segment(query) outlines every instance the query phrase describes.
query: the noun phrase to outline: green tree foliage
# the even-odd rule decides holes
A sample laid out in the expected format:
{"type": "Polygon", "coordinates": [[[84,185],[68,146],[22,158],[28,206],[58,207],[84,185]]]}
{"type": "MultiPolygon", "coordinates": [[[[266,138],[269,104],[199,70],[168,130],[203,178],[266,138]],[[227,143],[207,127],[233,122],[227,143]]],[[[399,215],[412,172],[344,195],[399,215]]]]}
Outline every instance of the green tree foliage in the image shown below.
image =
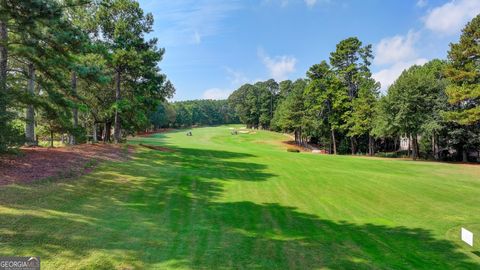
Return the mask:
{"type": "Polygon", "coordinates": [[[412,158],[417,160],[419,153],[418,136],[424,132],[428,125],[430,129],[436,120],[435,113],[438,113],[437,105],[442,97],[445,88],[445,84],[441,77],[443,63],[437,59],[422,66],[414,66],[404,71],[391,87],[389,88],[388,93],[390,100],[390,106],[389,110],[392,110],[395,116],[394,121],[400,133],[412,139],[412,158]]]}
{"type": "Polygon", "coordinates": [[[307,77],[311,80],[304,93],[305,97],[305,102],[308,119],[309,126],[319,131],[318,137],[328,137],[328,133],[330,136],[330,142],[333,153],[337,155],[337,138],[336,134],[340,131],[343,122],[342,117],[345,113],[347,109],[349,99],[346,91],[338,77],[325,60],[319,64],[313,65],[307,72],[307,77]]]}
{"type": "Polygon", "coordinates": [[[176,120],[176,113],[175,109],[173,105],[167,102],[161,102],[157,107],[156,111],[150,113],[149,118],[150,122],[154,129],[165,128],[167,128],[174,124],[176,120]]]}
{"type": "Polygon", "coordinates": [[[245,84],[231,94],[228,99],[229,104],[235,111],[242,122],[246,124],[248,128],[258,128],[269,129],[280,97],[280,86],[275,80],[271,79],[263,82],[258,82],[253,85],[251,84],[245,84]]]}
{"type": "Polygon", "coordinates": [[[477,15],[472,21],[468,23],[462,32],[459,43],[451,44],[448,54],[449,61],[446,70],[446,75],[451,83],[448,87],[446,92],[450,103],[455,106],[453,111],[449,111],[445,114],[447,119],[458,123],[462,125],[474,125],[480,123],[480,31],[480,15],[477,15]]]}
{"type": "Polygon", "coordinates": [[[274,121],[274,127],[285,132],[294,132],[295,140],[298,143],[302,144],[305,138],[303,135],[303,124],[305,115],[304,106],[304,98],[303,94],[306,86],[306,80],[300,79],[292,83],[289,92],[287,96],[280,104],[275,114],[274,121]]]}
{"type": "Polygon", "coordinates": [[[171,105],[176,113],[176,121],[169,123],[176,127],[203,126],[239,123],[239,121],[234,111],[228,104],[227,100],[193,100],[191,101],[187,101],[175,102],[171,105]]]}
{"type": "Polygon", "coordinates": [[[90,129],[96,138],[99,130],[108,142],[112,124],[116,120],[115,138],[118,142],[121,136],[132,133],[149,125],[148,115],[165,99],[172,96],[175,90],[173,86],[160,71],[158,65],[165,51],[157,48],[156,39],[146,40],[143,35],[150,32],[153,21],[152,14],[145,14],[135,0],[107,0],[97,1],[75,0],[44,0],[26,1],[6,0],[0,3],[0,151],[5,150],[16,143],[21,141],[17,126],[19,121],[23,121],[26,126],[27,140],[31,142],[38,135],[43,135],[32,128],[37,127],[41,130],[50,130],[56,133],[68,133],[72,135],[70,142],[74,143],[90,129]],[[104,124],[102,131],[99,124],[104,124]]]}
{"type": "Polygon", "coordinates": [[[372,79],[366,79],[361,82],[357,96],[352,102],[352,109],[346,116],[346,125],[348,128],[347,136],[351,137],[367,135],[368,139],[368,151],[369,155],[374,155],[374,144],[373,133],[375,109],[378,98],[380,85],[372,79]]]}
{"type": "Polygon", "coordinates": [[[103,0],[96,14],[96,22],[98,26],[96,33],[108,49],[107,63],[113,77],[115,92],[114,140],[118,143],[122,136],[122,122],[129,133],[148,124],[147,113],[156,107],[157,102],[151,102],[162,98],[164,93],[160,90],[165,79],[156,64],[162,59],[165,50],[156,48],[157,39],[145,40],[144,35],[152,31],[153,19],[152,14],[144,14],[138,2],[130,0],[103,0]]]}
{"type": "MultiPolygon", "coordinates": [[[[418,158],[421,150],[424,157],[456,159],[461,155],[463,160],[467,160],[468,152],[478,149],[480,142],[479,124],[463,126],[458,122],[448,122],[443,119],[442,114],[451,116],[470,109],[475,110],[477,100],[470,90],[478,87],[478,81],[467,86],[466,82],[472,82],[478,69],[475,53],[478,45],[470,39],[462,37],[461,45],[453,45],[449,62],[434,60],[422,66],[414,66],[403,72],[384,96],[379,93],[380,84],[373,79],[369,68],[372,57],[371,45],[363,46],[361,41],[354,37],[340,41],[330,56],[330,64],[324,61],[311,67],[307,72],[307,79],[301,79],[294,82],[289,80],[278,83],[278,92],[269,95],[265,82],[253,84],[245,84],[231,94],[228,100],[241,122],[246,124],[249,128],[269,128],[273,130],[294,133],[296,143],[309,147],[311,143],[329,149],[331,153],[354,153],[358,151],[372,155],[377,151],[398,151],[400,139],[411,139],[411,154],[414,160],[418,158]],[[454,79],[460,79],[462,87],[468,88],[468,99],[461,99],[460,103],[452,102],[452,89],[458,89],[454,79]],[[270,100],[274,108],[273,118],[268,118],[270,100]],[[448,81],[444,75],[446,64],[448,81]],[[455,57],[459,58],[458,63],[454,61],[455,57]],[[447,103],[447,94],[451,103],[447,103]],[[462,54],[462,59],[455,54],[462,54]],[[452,79],[452,74],[458,75],[452,79]]],[[[477,18],[463,31],[470,33],[474,32],[477,18]]]]}
{"type": "Polygon", "coordinates": [[[376,102],[376,106],[374,108],[375,111],[373,119],[372,135],[373,135],[377,138],[392,138],[397,144],[397,137],[399,133],[399,129],[395,122],[395,111],[391,110],[392,106],[391,96],[387,95],[382,97],[376,102]]]}
{"type": "MultiPolygon", "coordinates": [[[[343,116],[347,122],[347,124],[353,122],[347,119],[352,116],[351,112],[355,110],[353,102],[358,97],[361,87],[367,85],[372,84],[371,73],[369,69],[370,64],[373,57],[372,52],[372,46],[370,45],[363,46],[362,42],[357,37],[351,37],[339,42],[336,46],[336,50],[330,54],[330,62],[336,74],[346,89],[349,99],[351,109],[346,111],[349,115],[343,116]]],[[[357,143],[358,130],[347,132],[347,134],[351,141],[351,150],[352,154],[355,154],[357,150],[357,143]]],[[[344,127],[349,130],[353,125],[348,125],[344,127]]]]}
{"type": "MultiPolygon", "coordinates": [[[[63,14],[63,10],[73,5],[80,3],[80,1],[70,1],[63,5],[56,1],[1,1],[0,16],[1,36],[0,40],[1,48],[0,82],[2,94],[0,103],[1,117],[0,122],[4,130],[8,130],[9,122],[16,116],[18,117],[23,108],[27,107],[26,119],[27,139],[31,144],[34,139],[34,111],[45,102],[41,102],[36,99],[49,99],[50,103],[69,105],[67,101],[69,95],[65,91],[68,87],[62,70],[67,68],[72,61],[71,54],[85,38],[79,29],[72,26],[63,14]],[[41,91],[34,90],[40,86],[43,97],[38,97],[34,94],[41,91]]],[[[10,144],[1,138],[0,148],[4,149],[10,144]]]]}

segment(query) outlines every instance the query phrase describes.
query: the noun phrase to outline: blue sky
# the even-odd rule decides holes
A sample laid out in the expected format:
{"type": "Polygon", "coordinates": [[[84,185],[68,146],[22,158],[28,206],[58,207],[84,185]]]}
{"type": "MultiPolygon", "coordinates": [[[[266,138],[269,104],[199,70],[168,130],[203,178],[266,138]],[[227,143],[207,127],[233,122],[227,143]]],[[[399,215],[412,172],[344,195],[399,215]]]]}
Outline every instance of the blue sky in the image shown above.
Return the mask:
{"type": "Polygon", "coordinates": [[[329,54],[340,40],[355,35],[365,44],[373,44],[375,59],[372,66],[375,78],[382,83],[382,92],[398,77],[402,70],[414,64],[421,64],[433,58],[445,58],[449,42],[457,42],[463,25],[480,12],[480,0],[276,0],[140,0],[141,7],[147,12],[153,13],[155,19],[154,30],[149,36],[159,38],[159,45],[167,50],[160,67],[177,88],[174,100],[181,100],[205,98],[222,99],[241,85],[271,78],[278,80],[302,78],[310,66],[323,60],[328,60],[329,54]]]}

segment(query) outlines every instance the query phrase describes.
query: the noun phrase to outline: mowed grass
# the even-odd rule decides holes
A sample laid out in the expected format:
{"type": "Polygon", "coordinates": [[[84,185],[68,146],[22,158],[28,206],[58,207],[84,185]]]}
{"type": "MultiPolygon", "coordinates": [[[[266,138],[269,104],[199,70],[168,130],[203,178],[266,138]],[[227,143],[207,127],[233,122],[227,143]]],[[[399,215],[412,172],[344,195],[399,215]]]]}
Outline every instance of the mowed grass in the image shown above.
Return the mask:
{"type": "Polygon", "coordinates": [[[281,142],[287,138],[283,135],[264,131],[247,134],[232,135],[228,126],[194,129],[192,138],[180,131],[133,139],[130,143],[156,145],[171,148],[174,152],[157,151],[138,146],[135,156],[128,162],[103,164],[93,172],[80,178],[0,187],[0,255],[41,256],[42,269],[480,269],[480,166],[355,157],[318,155],[307,153],[289,153],[281,142]],[[461,226],[476,232],[475,247],[471,248],[458,240],[461,226]]]}

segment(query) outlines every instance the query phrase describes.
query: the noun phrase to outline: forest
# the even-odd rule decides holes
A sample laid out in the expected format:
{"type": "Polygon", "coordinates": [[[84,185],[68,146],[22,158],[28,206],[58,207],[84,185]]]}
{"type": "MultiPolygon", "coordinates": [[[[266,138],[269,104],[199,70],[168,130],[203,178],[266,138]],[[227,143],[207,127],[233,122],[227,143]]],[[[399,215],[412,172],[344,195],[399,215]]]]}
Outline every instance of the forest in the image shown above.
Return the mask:
{"type": "Polygon", "coordinates": [[[144,12],[136,1],[126,0],[104,0],[100,1],[70,0],[61,1],[7,0],[1,2],[0,29],[0,150],[5,151],[14,146],[23,145],[36,145],[43,140],[49,140],[53,147],[53,141],[66,133],[68,143],[75,144],[89,140],[96,142],[98,138],[108,141],[121,142],[127,136],[150,125],[149,116],[160,103],[173,96],[175,89],[158,66],[164,54],[164,49],[158,47],[156,38],[148,39],[145,36],[152,31],[153,19],[152,14],[144,12]]]}
{"type": "Polygon", "coordinates": [[[479,161],[480,141],[480,67],[479,58],[480,14],[464,27],[459,43],[451,44],[447,60],[434,59],[423,65],[415,65],[404,71],[385,93],[380,93],[380,84],[373,79],[370,67],[373,57],[371,45],[365,45],[356,37],[347,38],[336,45],[336,50],[330,53],[330,58],[310,67],[305,77],[294,81],[288,80],[277,83],[272,80],[243,85],[231,94],[228,100],[240,119],[247,127],[269,129],[281,132],[294,133],[295,141],[302,146],[312,142],[334,154],[360,154],[392,156],[411,156],[414,160],[420,157],[424,159],[468,161],[479,161]],[[400,140],[407,141],[408,147],[403,151],[399,151],[400,140]]]}
{"type": "Polygon", "coordinates": [[[151,124],[150,128],[154,130],[161,128],[186,128],[194,126],[212,126],[226,124],[236,124],[240,123],[237,115],[232,107],[228,104],[227,100],[189,100],[191,101],[164,102],[158,105],[157,109],[149,115],[149,119],[151,124]]]}
{"type": "Polygon", "coordinates": [[[370,69],[373,58],[372,46],[363,44],[356,36],[340,41],[328,59],[310,67],[305,78],[277,82],[273,79],[243,85],[232,93],[227,100],[198,100],[170,102],[176,89],[159,67],[166,50],[159,48],[157,38],[147,39],[146,35],[152,31],[153,15],[144,12],[135,0],[106,0],[22,1],[2,0],[0,23],[0,151],[5,152],[22,145],[35,146],[42,142],[53,146],[56,140],[71,144],[102,141],[119,143],[139,131],[239,123],[245,124],[248,128],[269,130],[294,134],[296,143],[306,146],[313,144],[333,154],[361,154],[391,156],[408,156],[427,159],[473,161],[478,160],[480,144],[480,82],[478,57],[480,28],[480,15],[475,18],[464,27],[459,43],[451,44],[446,60],[435,59],[423,65],[409,67],[383,94],[370,69]],[[401,141],[407,142],[408,148],[400,152],[401,141]]]}

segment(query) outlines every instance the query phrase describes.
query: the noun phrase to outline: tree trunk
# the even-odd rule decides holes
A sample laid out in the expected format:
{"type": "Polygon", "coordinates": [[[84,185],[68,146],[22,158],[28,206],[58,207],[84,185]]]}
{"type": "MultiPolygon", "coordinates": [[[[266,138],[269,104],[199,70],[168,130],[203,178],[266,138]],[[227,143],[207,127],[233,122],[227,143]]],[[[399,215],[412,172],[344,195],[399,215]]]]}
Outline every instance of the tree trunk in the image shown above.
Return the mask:
{"type": "Polygon", "coordinates": [[[271,97],[270,102],[270,122],[273,117],[273,94],[270,90],[271,97]]]}
{"type": "Polygon", "coordinates": [[[408,143],[407,156],[410,156],[411,154],[411,135],[408,135],[408,143]]]}
{"type": "Polygon", "coordinates": [[[332,152],[332,143],[330,139],[329,146],[329,154],[333,153],[332,152]]]}
{"type": "Polygon", "coordinates": [[[374,141],[372,136],[370,134],[369,137],[369,156],[373,156],[374,154],[374,141]]]}
{"type": "MultiPolygon", "coordinates": [[[[31,103],[27,105],[26,113],[25,134],[26,144],[29,146],[33,146],[36,144],[35,141],[35,114],[34,107],[31,103]]],[[[34,90],[35,76],[35,70],[34,66],[31,62],[28,66],[28,77],[27,94],[33,98],[35,94],[34,90]]]]}
{"type": "MultiPolygon", "coordinates": [[[[0,128],[4,129],[7,125],[7,120],[6,116],[7,108],[7,96],[6,98],[7,90],[6,82],[7,80],[7,69],[8,51],[6,46],[8,39],[8,35],[7,30],[6,23],[0,20],[0,128]]],[[[5,140],[0,136],[0,150],[5,150],[7,146],[5,140]]]]}
{"type": "Polygon", "coordinates": [[[416,134],[415,133],[412,137],[412,158],[413,160],[417,160],[418,156],[418,139],[416,134]]]}
{"type": "Polygon", "coordinates": [[[97,133],[97,125],[95,122],[93,125],[92,139],[92,143],[96,143],[98,142],[97,133]]]}
{"type": "Polygon", "coordinates": [[[50,131],[50,147],[53,148],[54,146],[54,132],[52,131],[50,131]]]}
{"type": "Polygon", "coordinates": [[[466,149],[462,149],[462,162],[468,162],[468,153],[466,149]]]}
{"type": "Polygon", "coordinates": [[[107,123],[105,122],[103,126],[102,137],[103,143],[106,143],[107,141],[106,135],[107,131],[107,123]]]}
{"type": "MultiPolygon", "coordinates": [[[[71,81],[72,93],[75,97],[77,94],[77,75],[75,71],[73,71],[71,75],[71,81]]],[[[73,118],[73,125],[74,131],[75,133],[78,126],[78,109],[75,104],[75,106],[72,110],[73,118]]],[[[77,142],[75,135],[76,134],[72,134],[70,139],[70,143],[72,144],[76,144],[77,142]]]]}
{"type": "Polygon", "coordinates": [[[395,135],[394,140],[394,147],[393,151],[397,151],[398,150],[397,145],[398,136],[397,138],[395,135]]]}
{"type": "Polygon", "coordinates": [[[333,152],[335,156],[337,154],[336,141],[335,137],[335,133],[334,129],[331,129],[331,134],[333,146],[333,152]]]}
{"type": "Polygon", "coordinates": [[[438,158],[438,156],[436,147],[435,134],[432,134],[432,154],[434,159],[437,160],[438,158]]]}
{"type": "Polygon", "coordinates": [[[300,126],[299,131],[299,144],[302,145],[303,145],[303,139],[302,130],[300,126]]]}
{"type": "Polygon", "coordinates": [[[98,131],[97,136],[101,138],[101,141],[103,141],[104,133],[103,134],[104,130],[103,126],[97,124],[98,131]]]}
{"type": "MultiPolygon", "coordinates": [[[[2,21],[0,21],[0,96],[4,98],[7,90],[6,87],[7,69],[8,51],[6,45],[2,45],[2,44],[6,44],[8,40],[8,34],[7,30],[6,23],[2,21]]],[[[0,115],[5,115],[3,114],[6,110],[6,100],[0,100],[0,115]]]]}
{"type": "Polygon", "coordinates": [[[121,97],[121,91],[120,87],[121,77],[120,71],[116,71],[116,76],[115,80],[116,86],[116,100],[117,106],[115,111],[114,134],[114,140],[116,144],[120,143],[121,139],[121,127],[119,111],[118,107],[121,97]]]}
{"type": "Polygon", "coordinates": [[[356,154],[356,142],[355,137],[352,136],[350,139],[351,141],[351,154],[354,155],[356,154]]]}
{"type": "Polygon", "coordinates": [[[104,138],[104,142],[110,142],[111,140],[111,122],[107,122],[106,124],[105,122],[104,138]]]}

